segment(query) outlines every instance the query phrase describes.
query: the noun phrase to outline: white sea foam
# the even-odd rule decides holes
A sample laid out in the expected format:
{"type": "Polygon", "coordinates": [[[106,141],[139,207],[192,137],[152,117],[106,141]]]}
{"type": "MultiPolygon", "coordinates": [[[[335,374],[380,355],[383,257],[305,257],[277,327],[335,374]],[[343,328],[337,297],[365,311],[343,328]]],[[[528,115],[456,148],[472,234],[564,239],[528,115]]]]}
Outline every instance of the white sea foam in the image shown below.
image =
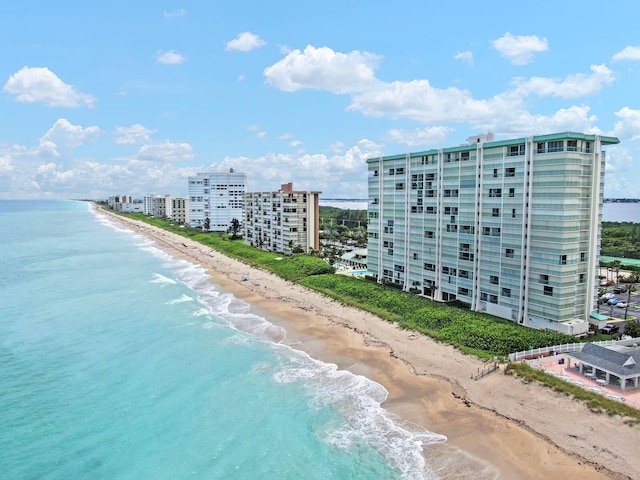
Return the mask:
{"type": "Polygon", "coordinates": [[[161,284],[161,285],[176,284],[177,282],[163,275],[158,273],[154,273],[153,276],[153,280],[150,280],[150,283],[161,284]]]}
{"type": "Polygon", "coordinates": [[[167,304],[169,305],[182,304],[180,303],[191,302],[195,300],[189,296],[185,294],[182,294],[179,298],[168,301],[167,304]]]}
{"type": "Polygon", "coordinates": [[[204,308],[199,308],[192,312],[191,315],[193,317],[198,317],[210,315],[210,313],[208,309],[204,308]]]}
{"type": "Polygon", "coordinates": [[[438,477],[425,460],[423,453],[423,446],[447,441],[445,437],[416,426],[407,424],[381,407],[381,403],[386,399],[388,393],[383,386],[365,377],[343,370],[339,370],[336,365],[318,361],[301,352],[296,351],[297,355],[292,355],[287,359],[290,364],[287,368],[274,374],[274,381],[284,383],[301,382],[310,393],[310,403],[317,408],[330,406],[345,418],[346,425],[340,428],[327,430],[324,437],[327,442],[341,448],[346,448],[365,443],[372,446],[380,453],[407,479],[433,479],[438,477]]]}

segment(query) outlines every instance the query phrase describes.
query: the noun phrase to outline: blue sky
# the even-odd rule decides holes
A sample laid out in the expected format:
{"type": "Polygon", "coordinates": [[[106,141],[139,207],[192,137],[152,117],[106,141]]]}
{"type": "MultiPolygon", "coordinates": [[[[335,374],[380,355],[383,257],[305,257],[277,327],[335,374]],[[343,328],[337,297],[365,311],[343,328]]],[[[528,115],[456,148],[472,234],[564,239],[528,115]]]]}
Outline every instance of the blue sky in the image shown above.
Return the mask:
{"type": "Polygon", "coordinates": [[[0,21],[0,198],[103,198],[117,193],[140,197],[146,193],[186,195],[187,176],[203,171],[233,168],[248,174],[248,190],[275,190],[291,180],[296,190],[319,190],[324,198],[366,198],[366,158],[458,145],[475,134],[493,132],[497,139],[566,131],[615,135],[622,143],[607,148],[605,196],[640,198],[640,38],[637,25],[640,2],[622,2],[615,8],[593,1],[539,2],[528,5],[507,1],[470,2],[370,1],[130,2],[46,2],[27,0],[4,5],[0,21]]]}

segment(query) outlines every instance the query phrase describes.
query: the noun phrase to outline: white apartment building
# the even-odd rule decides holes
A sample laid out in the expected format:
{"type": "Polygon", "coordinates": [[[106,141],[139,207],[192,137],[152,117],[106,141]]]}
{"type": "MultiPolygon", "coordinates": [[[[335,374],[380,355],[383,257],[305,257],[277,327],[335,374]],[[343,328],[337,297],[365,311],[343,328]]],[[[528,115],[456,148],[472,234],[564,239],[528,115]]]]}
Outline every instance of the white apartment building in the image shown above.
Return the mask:
{"type": "Polygon", "coordinates": [[[245,211],[243,234],[245,243],[261,249],[290,255],[296,251],[307,252],[312,249],[319,250],[319,192],[303,191],[293,191],[292,183],[282,185],[280,190],[273,192],[252,192],[245,195],[245,211]]]}
{"type": "Polygon", "coordinates": [[[199,227],[209,231],[220,231],[224,232],[228,230],[234,218],[242,223],[244,216],[244,198],[247,178],[246,174],[235,172],[232,168],[227,172],[216,172],[198,173],[196,177],[188,177],[189,225],[194,228],[199,227]]]}
{"type": "Polygon", "coordinates": [[[485,312],[534,328],[554,330],[569,334],[586,333],[594,308],[597,292],[605,155],[601,147],[619,143],[618,138],[576,133],[560,133],[494,142],[492,136],[471,137],[465,145],[435,150],[369,159],[368,270],[380,282],[392,283],[406,290],[443,302],[457,300],[468,305],[472,310],[485,312]]]}

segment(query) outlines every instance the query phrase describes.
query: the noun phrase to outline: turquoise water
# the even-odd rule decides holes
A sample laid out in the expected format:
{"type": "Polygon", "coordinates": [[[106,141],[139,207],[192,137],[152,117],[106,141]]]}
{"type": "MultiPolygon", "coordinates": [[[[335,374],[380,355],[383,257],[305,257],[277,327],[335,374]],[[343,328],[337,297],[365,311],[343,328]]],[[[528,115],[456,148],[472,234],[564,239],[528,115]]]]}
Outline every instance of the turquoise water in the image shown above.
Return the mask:
{"type": "Polygon", "coordinates": [[[202,268],[162,252],[152,241],[115,226],[83,202],[0,201],[0,468],[0,479],[351,479],[444,478],[443,471],[425,460],[423,448],[429,451],[442,437],[401,424],[379,406],[387,394],[381,385],[313,359],[287,346],[284,331],[251,312],[251,307],[214,286],[202,268]]]}

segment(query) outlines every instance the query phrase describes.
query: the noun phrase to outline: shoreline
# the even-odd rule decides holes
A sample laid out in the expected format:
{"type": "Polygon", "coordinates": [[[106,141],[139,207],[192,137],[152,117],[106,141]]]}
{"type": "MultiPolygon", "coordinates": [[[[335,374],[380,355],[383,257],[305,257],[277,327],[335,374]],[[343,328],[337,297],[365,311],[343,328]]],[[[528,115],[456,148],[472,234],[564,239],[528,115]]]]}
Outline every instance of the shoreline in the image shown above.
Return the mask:
{"type": "Polygon", "coordinates": [[[232,259],[189,239],[150,225],[97,208],[102,213],[133,230],[154,240],[161,248],[206,268],[214,284],[248,303],[271,323],[284,327],[287,332],[286,344],[317,359],[366,377],[384,386],[389,396],[382,406],[402,420],[449,438],[445,444],[429,445],[424,449],[427,457],[437,462],[453,454],[458,458],[473,456],[468,465],[482,471],[486,478],[514,479],[519,478],[561,479],[568,478],[595,479],[625,479],[640,478],[640,459],[636,451],[640,443],[640,428],[626,425],[620,418],[591,412],[582,404],[537,385],[524,383],[521,379],[504,375],[502,369],[477,381],[469,379],[484,363],[427,337],[400,328],[369,313],[343,305],[318,293],[232,259]]]}

